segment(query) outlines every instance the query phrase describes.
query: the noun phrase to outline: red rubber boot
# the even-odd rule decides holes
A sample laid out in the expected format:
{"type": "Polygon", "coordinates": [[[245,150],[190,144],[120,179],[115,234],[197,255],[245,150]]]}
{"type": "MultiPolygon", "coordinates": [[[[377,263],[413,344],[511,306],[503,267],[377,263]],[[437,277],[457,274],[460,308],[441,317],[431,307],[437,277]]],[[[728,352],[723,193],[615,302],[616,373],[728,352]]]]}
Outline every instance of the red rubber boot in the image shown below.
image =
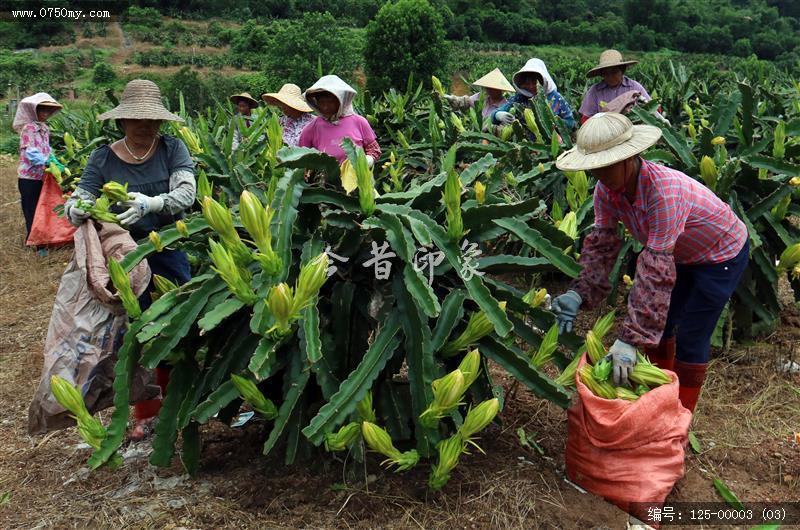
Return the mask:
{"type": "Polygon", "coordinates": [[[674,371],[675,367],[676,337],[672,336],[673,337],[663,338],[657,348],[645,349],[645,353],[653,364],[662,369],[674,371]]]}
{"type": "MultiPolygon", "coordinates": [[[[132,441],[139,441],[147,437],[150,424],[153,418],[157,416],[160,410],[162,400],[158,398],[156,399],[144,400],[134,405],[134,411],[135,425],[129,436],[132,441]]],[[[162,398],[166,393],[166,388],[169,381],[170,368],[165,368],[157,367],[155,370],[155,379],[161,390],[162,398]]]]}
{"type": "Polygon", "coordinates": [[[674,369],[679,379],[679,397],[681,402],[684,407],[693,412],[695,408],[701,392],[702,386],[706,377],[708,363],[687,363],[676,359],[674,369]]]}

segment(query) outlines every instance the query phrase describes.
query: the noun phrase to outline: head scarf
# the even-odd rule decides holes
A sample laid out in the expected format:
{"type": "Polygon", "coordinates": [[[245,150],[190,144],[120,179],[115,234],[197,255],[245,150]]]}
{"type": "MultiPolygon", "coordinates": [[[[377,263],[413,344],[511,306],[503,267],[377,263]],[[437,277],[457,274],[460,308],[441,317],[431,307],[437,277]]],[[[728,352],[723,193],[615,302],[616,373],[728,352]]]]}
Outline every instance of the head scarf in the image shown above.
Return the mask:
{"type": "Polygon", "coordinates": [[[541,76],[544,84],[544,93],[547,94],[557,90],[557,86],[550,75],[544,62],[540,59],[536,58],[532,58],[518,71],[514,75],[512,79],[518,93],[520,93],[528,97],[532,97],[532,95],[529,91],[519,88],[517,81],[519,75],[523,73],[535,73],[541,76]]]}
{"type": "Polygon", "coordinates": [[[328,120],[335,125],[342,117],[355,114],[352,103],[357,91],[336,75],[326,75],[321,78],[305,92],[304,96],[308,104],[317,114],[322,115],[316,104],[314,96],[322,92],[328,92],[334,95],[339,101],[339,108],[336,114],[328,120]]]}
{"type": "Polygon", "coordinates": [[[18,134],[25,125],[39,121],[36,110],[38,105],[44,102],[51,102],[56,103],[55,99],[45,92],[40,92],[30,96],[26,97],[21,100],[17,108],[12,127],[18,134]]]}

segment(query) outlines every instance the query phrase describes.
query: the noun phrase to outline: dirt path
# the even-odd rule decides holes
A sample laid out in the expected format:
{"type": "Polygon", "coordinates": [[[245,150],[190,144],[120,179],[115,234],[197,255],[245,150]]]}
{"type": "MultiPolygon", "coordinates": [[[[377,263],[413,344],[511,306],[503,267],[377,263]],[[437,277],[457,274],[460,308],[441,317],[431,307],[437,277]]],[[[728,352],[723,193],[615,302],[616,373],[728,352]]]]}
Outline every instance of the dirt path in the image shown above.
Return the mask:
{"type": "MultiPolygon", "coordinates": [[[[342,461],[318,459],[313,466],[284,466],[281,459],[260,456],[268,424],[253,422],[238,430],[215,424],[203,429],[203,454],[198,477],[185,477],[177,459],[169,470],[148,466],[146,445],[124,447],[126,462],[120,470],[89,472],[85,466],[89,451],[81,447],[75,428],[40,437],[26,435],[28,404],[40,377],[41,350],[58,281],[71,253],[61,249],[42,259],[21,247],[22,224],[13,165],[0,165],[0,298],[0,475],[0,528],[252,528],[256,527],[457,528],[625,528],[627,515],[599,498],[579,492],[563,481],[563,454],[566,436],[566,413],[522,391],[507,401],[503,427],[492,426],[480,442],[487,454],[476,453],[463,459],[442,494],[426,490],[427,465],[402,475],[382,471],[374,457],[348,474],[342,461]],[[538,444],[543,454],[521,446],[516,432],[521,428],[538,444]]],[[[669,500],[719,500],[710,481],[719,476],[745,502],[766,501],[779,502],[800,498],[800,446],[792,438],[800,426],[800,376],[782,377],[771,367],[777,351],[772,346],[758,345],[716,361],[693,427],[703,445],[703,454],[687,456],[687,475],[676,487],[669,500]]],[[[770,341],[798,339],[786,332],[770,341]]],[[[506,377],[495,381],[509,387],[506,377]]]]}

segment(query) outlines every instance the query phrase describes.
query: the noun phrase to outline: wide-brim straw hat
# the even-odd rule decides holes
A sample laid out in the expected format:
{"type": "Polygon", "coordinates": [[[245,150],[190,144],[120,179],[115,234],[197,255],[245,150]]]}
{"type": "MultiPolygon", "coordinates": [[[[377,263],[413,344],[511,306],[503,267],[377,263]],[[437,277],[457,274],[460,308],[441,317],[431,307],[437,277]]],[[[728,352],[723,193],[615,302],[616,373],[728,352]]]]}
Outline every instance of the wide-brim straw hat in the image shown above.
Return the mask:
{"type": "Polygon", "coordinates": [[[564,171],[575,171],[596,169],[609,166],[639,154],[656,143],[661,136],[662,132],[658,127],[647,125],[634,125],[626,116],[616,113],[598,113],[593,116],[582,125],[577,134],[576,146],[560,155],[556,162],[557,168],[564,171]]]}
{"type": "Polygon", "coordinates": [[[294,84],[288,83],[283,85],[277,93],[266,93],[261,96],[266,103],[274,105],[278,102],[282,103],[300,112],[312,112],[313,110],[306,102],[303,98],[301,88],[294,84]]]}
{"type": "Polygon", "coordinates": [[[483,88],[495,89],[507,92],[515,92],[513,85],[508,81],[499,68],[496,68],[471,84],[475,86],[483,88]]]}
{"type": "Polygon", "coordinates": [[[613,49],[603,51],[600,56],[599,63],[587,73],[587,77],[589,78],[601,75],[603,69],[620,66],[625,67],[639,62],[635,60],[623,60],[622,54],[618,51],[613,49]]]}
{"type": "Polygon", "coordinates": [[[230,96],[230,101],[237,105],[239,100],[243,100],[247,102],[250,106],[252,108],[258,107],[258,101],[254,98],[247,92],[243,92],[243,93],[230,96]]]}
{"type": "Polygon", "coordinates": [[[174,121],[183,122],[181,117],[168,111],[163,104],[159,87],[153,81],[142,79],[136,79],[131,81],[126,85],[119,106],[98,116],[97,120],[118,119],[140,119],[174,121]]]}
{"type": "Polygon", "coordinates": [[[42,106],[49,107],[53,108],[57,110],[64,108],[62,107],[64,106],[59,103],[51,100],[52,101],[43,101],[37,104],[37,107],[42,106]]]}

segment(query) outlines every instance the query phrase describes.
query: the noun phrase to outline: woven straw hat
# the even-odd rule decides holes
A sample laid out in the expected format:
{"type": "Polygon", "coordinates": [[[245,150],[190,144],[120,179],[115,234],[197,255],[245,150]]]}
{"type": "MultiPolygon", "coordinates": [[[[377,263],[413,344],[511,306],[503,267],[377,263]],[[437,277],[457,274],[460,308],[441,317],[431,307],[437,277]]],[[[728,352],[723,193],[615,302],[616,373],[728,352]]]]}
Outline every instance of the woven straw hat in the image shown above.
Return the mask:
{"type": "Polygon", "coordinates": [[[587,73],[587,77],[589,78],[601,75],[601,71],[607,68],[618,66],[626,66],[635,64],[639,61],[631,60],[625,61],[619,51],[612,49],[602,51],[598,65],[593,68],[587,73]]]}
{"type": "Polygon", "coordinates": [[[141,79],[129,81],[125,88],[119,106],[98,116],[97,120],[118,119],[141,119],[175,121],[184,122],[182,118],[168,111],[162,103],[160,89],[153,81],[141,79]]]}
{"type": "Polygon", "coordinates": [[[301,88],[294,84],[288,83],[283,85],[277,93],[266,93],[260,97],[268,104],[274,105],[278,102],[282,103],[300,112],[312,112],[313,109],[309,106],[303,98],[301,88]]]}
{"type": "Polygon", "coordinates": [[[590,170],[609,166],[638,154],[656,143],[662,134],[659,128],[647,125],[634,125],[626,116],[616,113],[597,113],[584,123],[577,133],[577,145],[559,156],[556,162],[558,169],[568,171],[590,170]]]}
{"type": "Polygon", "coordinates": [[[55,101],[43,101],[39,103],[38,102],[37,107],[41,106],[45,107],[49,107],[53,108],[57,110],[63,108],[63,105],[60,104],[55,101]]]}
{"type": "Polygon", "coordinates": [[[506,92],[515,92],[515,89],[503,74],[499,68],[496,68],[471,84],[478,87],[500,90],[506,92]]]}
{"type": "Polygon", "coordinates": [[[239,100],[244,100],[249,104],[252,109],[258,107],[258,101],[252,97],[249,93],[243,91],[243,93],[230,96],[230,101],[237,105],[239,100]]]}

